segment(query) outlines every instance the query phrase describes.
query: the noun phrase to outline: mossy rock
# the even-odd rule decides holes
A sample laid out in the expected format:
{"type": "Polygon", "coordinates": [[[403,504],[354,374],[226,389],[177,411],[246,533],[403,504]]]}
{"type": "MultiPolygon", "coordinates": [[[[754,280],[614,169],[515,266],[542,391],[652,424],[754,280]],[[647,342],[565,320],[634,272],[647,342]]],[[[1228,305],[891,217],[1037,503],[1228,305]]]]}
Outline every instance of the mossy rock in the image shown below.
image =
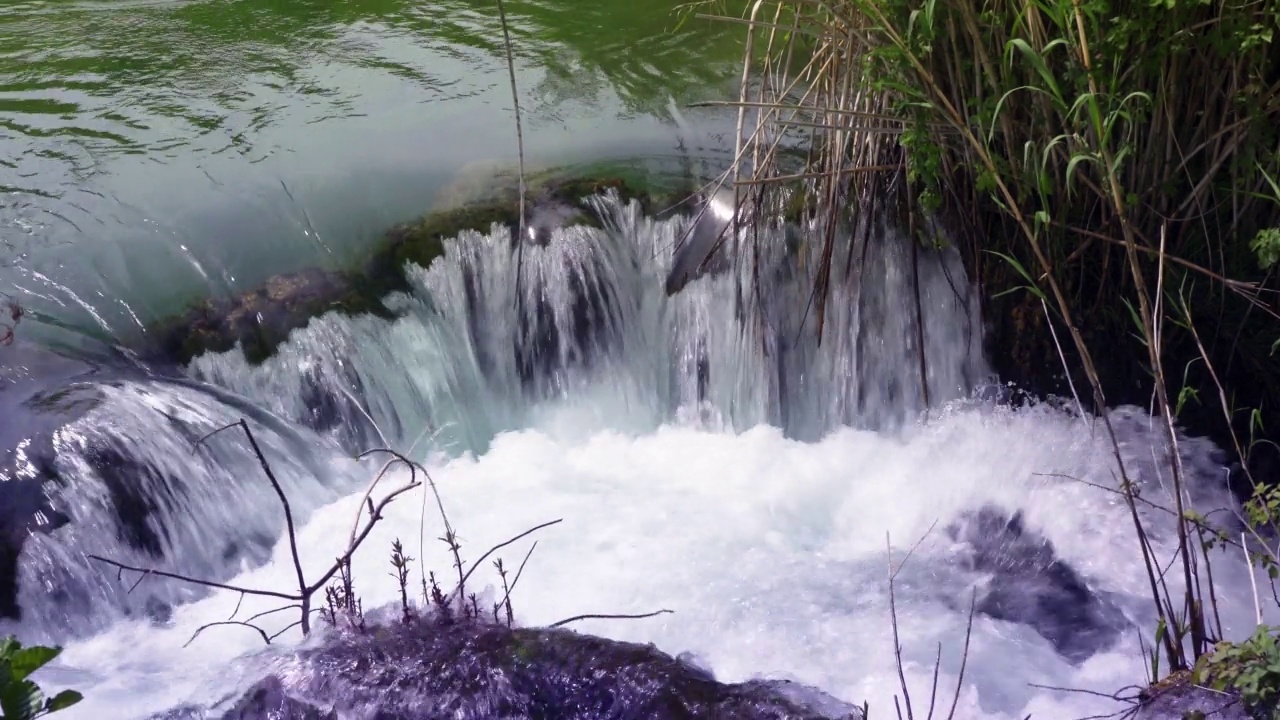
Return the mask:
{"type": "Polygon", "coordinates": [[[240,344],[248,361],[257,364],[268,358],[293,330],[304,326],[314,317],[334,310],[351,314],[372,313],[386,315],[387,311],[377,299],[361,292],[351,274],[311,268],[297,272],[272,276],[260,287],[233,296],[206,299],[195,304],[182,314],[164,319],[148,328],[150,339],[146,354],[154,358],[185,363],[206,352],[225,352],[240,344]]]}

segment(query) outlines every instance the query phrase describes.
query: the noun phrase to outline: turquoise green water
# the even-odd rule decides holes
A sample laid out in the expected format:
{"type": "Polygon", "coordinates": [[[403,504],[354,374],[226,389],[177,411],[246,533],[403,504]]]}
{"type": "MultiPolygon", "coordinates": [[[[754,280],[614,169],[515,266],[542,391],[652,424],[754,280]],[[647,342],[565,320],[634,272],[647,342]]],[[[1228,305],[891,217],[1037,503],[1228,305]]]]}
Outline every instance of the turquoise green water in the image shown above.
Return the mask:
{"type": "MultiPolygon", "coordinates": [[[[332,263],[389,225],[456,197],[459,178],[481,178],[495,166],[515,166],[516,148],[511,97],[496,5],[478,0],[10,0],[0,5],[0,247],[0,283],[48,320],[116,335],[122,327],[167,312],[181,299],[258,283],[267,275],[304,265],[332,263]]],[[[672,162],[686,152],[715,155],[730,144],[725,115],[688,113],[695,137],[685,137],[667,117],[668,106],[731,95],[743,35],[737,26],[693,20],[679,28],[675,0],[508,0],[528,160],[531,168],[629,157],[672,162]]]]}

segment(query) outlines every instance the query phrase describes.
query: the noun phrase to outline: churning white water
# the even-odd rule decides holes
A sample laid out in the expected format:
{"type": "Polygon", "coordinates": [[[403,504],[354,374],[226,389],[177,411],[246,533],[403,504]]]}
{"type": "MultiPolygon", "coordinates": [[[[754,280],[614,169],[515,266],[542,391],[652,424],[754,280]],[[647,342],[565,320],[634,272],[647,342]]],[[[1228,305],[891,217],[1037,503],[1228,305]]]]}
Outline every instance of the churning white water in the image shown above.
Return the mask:
{"type": "MultiPolygon", "coordinates": [[[[1118,704],[1095,696],[1038,689],[1035,684],[1109,692],[1143,679],[1144,660],[1138,639],[1149,635],[1152,615],[1143,599],[1145,580],[1124,507],[1096,489],[1051,474],[1109,483],[1107,448],[1080,423],[1053,410],[966,409],[949,412],[896,438],[847,428],[813,444],[787,440],[774,428],[759,427],[740,433],[675,424],[635,437],[562,419],[555,433],[530,430],[501,435],[483,457],[463,457],[436,466],[434,475],[468,558],[542,521],[565,519],[503,553],[507,567],[516,567],[534,538],[539,541],[514,596],[519,623],[542,624],[583,613],[642,613],[665,608],[675,613],[644,620],[586,621],[579,629],[615,638],[654,642],[668,653],[692,652],[724,681],[766,676],[792,678],[887,712],[897,687],[887,601],[886,532],[899,558],[932,524],[989,501],[1024,510],[1029,526],[1043,531],[1065,558],[1100,588],[1123,594],[1135,626],[1117,647],[1073,668],[1030,628],[976,617],[958,716],[976,718],[1073,718],[1116,709],[1118,704]]],[[[248,655],[266,651],[255,633],[238,627],[215,627],[184,648],[197,626],[229,617],[240,599],[235,593],[221,593],[177,610],[168,628],[130,622],[67,649],[65,682],[83,689],[89,698],[68,718],[137,717],[187,701],[213,701],[254,679],[248,655]]],[[[959,668],[970,579],[948,565],[946,540],[935,530],[898,577],[897,598],[907,678],[917,698],[927,696],[936,644],[943,643],[942,694],[949,699],[959,668]]],[[[419,558],[421,495],[399,499],[355,560],[355,577],[367,608],[396,601],[386,555],[397,536],[419,558]]],[[[321,509],[300,532],[303,562],[313,574],[340,551],[360,505],[354,496],[321,509]]],[[[1251,608],[1242,603],[1244,581],[1227,560],[1216,569],[1228,600],[1225,621],[1233,635],[1249,632],[1251,608]]],[[[286,589],[295,581],[287,549],[279,546],[270,564],[236,578],[238,585],[286,589]]],[[[449,578],[449,558],[438,540],[441,523],[428,507],[424,552],[430,570],[449,578]]],[[[1152,516],[1159,551],[1170,557],[1169,525],[1152,516]]],[[[247,598],[240,618],[276,606],[272,602],[247,598]]],[[[277,615],[260,621],[270,632],[295,618],[277,615]]],[[[486,567],[481,583],[496,581],[486,567]]]]}
{"type": "MultiPolygon", "coordinates": [[[[1128,511],[1116,496],[1086,483],[1115,487],[1114,460],[1102,432],[1080,418],[1045,405],[1015,410],[966,397],[979,378],[981,364],[957,264],[946,256],[920,259],[925,332],[914,325],[904,258],[886,250],[846,292],[874,295],[875,303],[842,296],[823,347],[794,343],[805,305],[788,295],[804,283],[778,280],[769,303],[776,326],[738,331],[733,275],[699,280],[670,302],[661,296],[661,276],[682,221],[655,222],[615,204],[606,233],[636,242],[603,250],[601,230],[573,229],[525,257],[549,279],[524,286],[530,294],[566,287],[565,264],[610,295],[594,362],[576,357],[570,297],[551,297],[559,343],[536,379],[524,380],[505,345],[521,328],[503,317],[514,291],[499,280],[503,234],[469,234],[429,270],[415,273],[415,293],[395,300],[404,315],[394,322],[329,317],[313,324],[261,368],[248,368],[236,353],[198,360],[192,373],[247,395],[282,416],[301,422],[309,393],[366,400],[336,412],[351,422],[366,414],[394,446],[406,448],[427,429],[436,434],[428,464],[470,562],[484,550],[539,523],[563,519],[500,553],[512,571],[538,541],[513,597],[518,623],[538,626],[583,613],[636,614],[668,609],[673,613],[641,620],[587,620],[574,627],[612,638],[652,642],[669,654],[689,653],[724,682],[764,677],[795,679],[854,703],[869,702],[874,717],[890,717],[898,687],[889,617],[887,536],[896,562],[924,537],[895,584],[904,668],[917,708],[927,705],[935,655],[942,645],[939,703],[948,710],[961,666],[970,591],[987,580],[961,570],[943,528],[962,512],[990,504],[1023,513],[1027,529],[1043,534],[1096,591],[1110,593],[1132,623],[1117,645],[1073,666],[1029,626],[975,617],[956,717],[1067,719],[1117,710],[1114,699],[1052,687],[1111,693],[1143,680],[1154,617],[1128,511]],[[476,267],[491,283],[478,291],[464,287],[476,267]],[[930,384],[928,411],[919,384],[922,371],[930,384]]],[[[221,591],[176,609],[166,623],[124,620],[92,638],[71,641],[58,666],[41,676],[46,686],[79,688],[87,697],[66,718],[135,718],[188,702],[211,704],[256,681],[272,656],[301,641],[293,630],[268,648],[253,631],[233,626],[212,627],[186,646],[199,626],[278,607],[279,602],[221,591]]],[[[354,560],[355,580],[366,609],[397,601],[388,558],[393,538],[441,579],[452,574],[433,500],[420,489],[397,499],[354,560]]],[[[360,512],[363,487],[313,512],[298,531],[303,564],[312,577],[341,551],[360,512]]],[[[1151,498],[1160,498],[1165,452],[1148,416],[1135,408],[1113,411],[1129,468],[1151,498]]],[[[1248,634],[1254,614],[1242,561],[1225,556],[1214,568],[1228,635],[1248,634]]],[[[1187,440],[1182,449],[1203,510],[1228,503],[1210,446],[1187,440]]],[[[230,582],[287,591],[296,581],[288,546],[278,542],[270,561],[230,582]]],[[[1158,511],[1143,511],[1161,563],[1173,557],[1173,525],[1158,511]]],[[[295,620],[283,612],[258,621],[270,633],[295,620]]],[[[400,472],[384,480],[375,498],[409,478],[400,472]]],[[[487,566],[476,573],[480,586],[498,581],[487,566]]],[[[261,504],[276,502],[264,485],[261,504]]]]}

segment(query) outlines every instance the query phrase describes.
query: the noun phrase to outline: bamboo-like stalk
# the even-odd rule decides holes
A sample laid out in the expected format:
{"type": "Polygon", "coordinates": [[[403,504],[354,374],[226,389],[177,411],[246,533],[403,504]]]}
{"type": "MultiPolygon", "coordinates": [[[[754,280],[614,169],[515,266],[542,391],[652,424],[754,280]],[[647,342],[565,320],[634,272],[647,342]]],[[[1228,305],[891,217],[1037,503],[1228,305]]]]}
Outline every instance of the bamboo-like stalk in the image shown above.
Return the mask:
{"type": "MultiPolygon", "coordinates": [[[[1163,636],[1169,670],[1183,669],[1209,646],[1207,614],[1217,595],[1200,583],[1199,567],[1212,571],[1193,546],[1202,532],[1187,500],[1166,362],[1203,361],[1205,382],[1217,386],[1226,425],[1234,422],[1215,360],[1236,358],[1236,345],[1253,343],[1250,367],[1275,367],[1257,329],[1280,318],[1272,273],[1260,274],[1250,241],[1259,230],[1280,226],[1280,191],[1271,199],[1264,179],[1280,175],[1280,59],[1249,33],[1276,20],[1265,3],[1156,6],[1136,0],[1115,0],[1105,17],[1077,0],[755,0],[747,17],[731,19],[767,40],[747,47],[738,102],[740,130],[735,162],[751,158],[750,179],[735,165],[735,186],[758,194],[799,187],[821,230],[812,294],[819,342],[825,327],[838,245],[848,243],[848,263],[856,262],[852,234],[839,232],[872,207],[905,207],[908,227],[932,212],[958,235],[973,277],[986,284],[1009,269],[985,260],[990,249],[1021,261],[1071,341],[1096,412],[1107,408],[1104,379],[1078,317],[1119,337],[1137,333],[1163,435],[1171,449],[1172,503],[1177,508],[1181,597],[1175,598],[1152,556],[1118,440],[1105,412],[1101,415],[1139,542],[1157,615],[1171,630],[1163,636]],[[812,145],[807,167],[797,171],[778,162],[778,136],[785,129],[807,133],[812,145]],[[742,131],[746,111],[755,111],[756,125],[748,138],[742,131]],[[1190,657],[1180,645],[1184,635],[1191,639],[1190,657]],[[1216,329],[1202,339],[1195,325],[1216,329]],[[1183,302],[1169,310],[1174,291],[1183,302]],[[1182,622],[1174,606],[1190,611],[1182,622]],[[917,201],[932,192],[932,204],[917,201]]],[[[1266,386],[1280,401],[1280,382],[1266,386]]]]}

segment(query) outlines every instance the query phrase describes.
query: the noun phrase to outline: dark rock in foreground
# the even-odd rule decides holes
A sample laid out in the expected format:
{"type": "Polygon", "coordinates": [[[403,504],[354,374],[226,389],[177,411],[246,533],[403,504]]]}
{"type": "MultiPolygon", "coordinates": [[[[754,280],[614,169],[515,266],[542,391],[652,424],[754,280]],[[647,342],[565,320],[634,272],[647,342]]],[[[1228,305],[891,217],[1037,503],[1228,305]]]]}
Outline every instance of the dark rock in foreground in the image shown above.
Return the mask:
{"type": "Polygon", "coordinates": [[[1252,720],[1253,716],[1249,714],[1238,695],[1216,691],[1195,685],[1187,671],[1182,671],[1144,690],[1140,698],[1141,702],[1132,716],[1135,720],[1182,720],[1199,717],[1205,720],[1252,720]]]}
{"type": "Polygon", "coordinates": [[[967,546],[965,561],[971,571],[991,576],[990,581],[980,590],[976,600],[976,612],[1000,620],[1028,625],[1052,644],[1058,653],[1077,665],[1115,644],[1128,622],[1122,612],[1093,589],[1077,571],[1058,557],[1051,542],[1024,526],[1021,512],[1010,514],[994,506],[985,506],[975,512],[966,513],[947,528],[948,535],[954,540],[967,546]]]}
{"type": "Polygon", "coordinates": [[[745,720],[863,720],[863,711],[813,689],[782,681],[717,682],[710,674],[645,645],[618,642],[565,630],[511,629],[495,625],[418,620],[368,629],[367,633],[345,635],[318,649],[303,651],[272,675],[256,684],[228,710],[181,710],[158,718],[221,718],[225,720],[322,720],[333,717],[390,720],[431,720],[449,718],[522,718],[556,720],[675,720],[701,718],[731,718],[745,720]]]}

